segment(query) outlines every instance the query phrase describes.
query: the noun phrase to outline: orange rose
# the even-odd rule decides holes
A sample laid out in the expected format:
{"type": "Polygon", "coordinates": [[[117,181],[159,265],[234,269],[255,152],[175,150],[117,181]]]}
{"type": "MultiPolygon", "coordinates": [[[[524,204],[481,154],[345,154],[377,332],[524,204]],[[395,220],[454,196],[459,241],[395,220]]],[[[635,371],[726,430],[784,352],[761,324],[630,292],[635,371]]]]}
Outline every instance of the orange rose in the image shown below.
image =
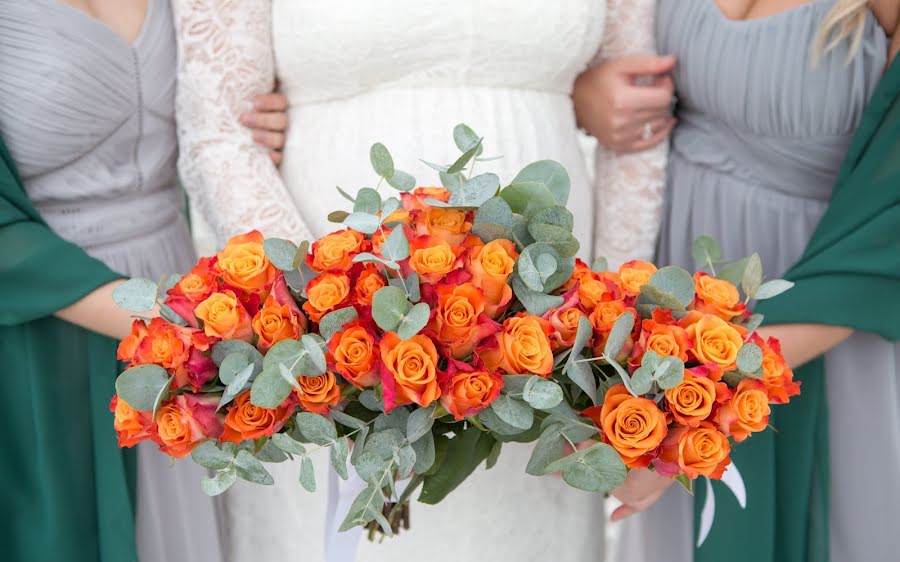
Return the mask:
{"type": "MultiPolygon", "coordinates": [[[[688,478],[693,479],[703,476],[714,479],[720,479],[726,468],[730,463],[730,444],[727,437],[717,430],[714,425],[708,422],[701,422],[698,426],[690,428],[680,427],[670,430],[669,435],[664,441],[662,451],[659,458],[660,462],[654,462],[655,466],[663,463],[677,464],[679,472],[685,474],[688,478]]],[[[665,473],[669,471],[661,471],[657,468],[658,472],[665,473]]]]}
{"type": "Polygon", "coordinates": [[[350,293],[350,280],[346,274],[330,273],[324,273],[311,280],[307,286],[307,294],[308,300],[303,305],[303,309],[313,322],[319,322],[324,315],[341,307],[349,301],[350,293]]]}
{"type": "Polygon", "coordinates": [[[441,208],[432,208],[418,215],[416,223],[417,235],[429,235],[445,241],[454,246],[462,244],[471,228],[472,224],[466,212],[455,209],[441,208]]]}
{"type": "Polygon", "coordinates": [[[548,313],[548,319],[553,330],[551,338],[551,346],[555,351],[561,348],[571,347],[574,343],[580,319],[585,316],[584,312],[574,306],[563,309],[556,309],[548,313]]]}
{"type": "Polygon", "coordinates": [[[360,274],[356,282],[355,288],[356,300],[360,305],[371,306],[374,295],[379,289],[387,285],[387,283],[383,275],[373,265],[367,265],[360,274]]]}
{"type": "Polygon", "coordinates": [[[603,441],[614,447],[629,468],[643,468],[648,466],[652,458],[652,454],[661,444],[667,433],[667,424],[665,415],[652,400],[633,397],[622,383],[611,387],[605,396],[602,406],[594,406],[582,412],[600,428],[603,441]]]}
{"type": "Polygon", "coordinates": [[[311,253],[305,257],[310,268],[319,273],[327,271],[349,271],[353,266],[353,257],[362,252],[366,251],[367,242],[363,234],[350,229],[347,229],[331,233],[313,243],[311,253]]]}
{"type": "Polygon", "coordinates": [[[165,405],[157,411],[155,421],[157,425],[158,436],[161,443],[160,450],[173,457],[180,458],[187,456],[196,445],[208,439],[220,437],[222,430],[222,423],[214,411],[219,400],[215,397],[199,397],[195,395],[186,394],[177,396],[173,401],[165,405]]]}
{"type": "Polygon", "coordinates": [[[763,354],[762,366],[763,370],[763,381],[766,386],[770,403],[783,404],[788,403],[791,397],[800,394],[800,382],[793,381],[793,372],[787,365],[781,352],[780,343],[776,338],[770,338],[765,341],[755,333],[751,340],[762,348],[763,354]]]}
{"type": "Polygon", "coordinates": [[[412,403],[427,407],[441,395],[438,383],[438,363],[439,357],[434,343],[425,335],[417,335],[402,341],[394,332],[386,332],[380,343],[380,352],[382,364],[382,380],[386,413],[397,406],[412,403]]]}
{"type": "Polygon", "coordinates": [[[436,340],[447,347],[450,356],[456,359],[462,359],[470,355],[480,340],[499,331],[499,325],[483,316],[485,305],[482,291],[470,282],[456,287],[446,286],[436,286],[438,300],[434,315],[429,323],[428,328],[436,340]]]}
{"type": "Polygon", "coordinates": [[[258,293],[264,291],[274,280],[278,270],[267,259],[263,246],[264,236],[256,230],[246,234],[233,237],[228,242],[223,250],[217,254],[216,268],[226,283],[238,289],[252,293],[258,293]]]}
{"type": "Polygon", "coordinates": [[[642,286],[647,284],[652,276],[658,270],[653,264],[640,260],[633,260],[622,265],[618,271],[620,285],[626,293],[633,296],[639,294],[642,286]]]}
{"type": "Polygon", "coordinates": [[[703,368],[685,370],[683,381],[676,386],[664,391],[669,410],[677,422],[689,427],[698,427],[700,423],[710,418],[715,406],[724,402],[732,395],[726,384],[702,375],[708,371],[703,368]]]}
{"type": "Polygon", "coordinates": [[[466,265],[467,269],[472,275],[472,282],[484,292],[486,303],[486,313],[491,319],[496,319],[511,300],[513,295],[512,290],[508,283],[508,279],[514,268],[516,260],[519,255],[513,242],[505,239],[498,239],[481,246],[474,247],[469,254],[466,265]]]}
{"type": "Polygon", "coordinates": [[[586,274],[582,275],[578,288],[578,293],[581,304],[586,310],[591,311],[605,300],[612,300],[613,295],[606,281],[602,279],[600,275],[594,272],[589,272],[586,274]]]}
{"type": "Polygon", "coordinates": [[[226,339],[237,339],[249,342],[252,338],[253,333],[250,316],[233,291],[227,290],[215,293],[198,305],[195,310],[196,317],[203,322],[203,329],[206,335],[217,338],[226,339]]]}
{"type": "Polygon", "coordinates": [[[770,408],[765,384],[761,380],[747,378],[741,381],[738,385],[731,399],[718,410],[716,417],[719,429],[739,442],[747,438],[751,433],[763,431],[767,426],[770,413],[770,408]]]}
{"type": "Polygon", "coordinates": [[[375,351],[376,342],[374,336],[359,324],[359,320],[345,326],[344,330],[335,334],[329,343],[329,351],[331,362],[336,370],[349,382],[358,388],[375,387],[380,381],[378,355],[375,351]]]}
{"type": "Polygon", "coordinates": [[[548,321],[538,317],[524,314],[506,319],[501,333],[496,335],[496,346],[479,352],[488,371],[502,371],[509,374],[535,374],[549,379],[553,369],[553,355],[550,343],[550,336],[552,329],[548,321]]]}
{"type": "Polygon", "coordinates": [[[297,380],[301,388],[294,390],[299,399],[300,404],[303,409],[310,412],[323,415],[328,413],[336,405],[340,402],[342,390],[334,374],[329,371],[321,375],[309,377],[301,377],[297,380]]]}
{"type": "Polygon", "coordinates": [[[252,321],[252,327],[258,338],[257,346],[260,351],[264,352],[280,341],[287,339],[298,339],[301,333],[300,321],[288,305],[280,305],[272,294],[266,300],[264,306],[257,312],[252,321]]]}
{"type": "Polygon", "coordinates": [[[153,420],[149,414],[137,411],[114,394],[110,404],[110,411],[114,413],[114,428],[117,434],[119,447],[131,447],[138,443],[154,437],[156,431],[153,425],[153,420]]]}
{"type": "Polygon", "coordinates": [[[246,391],[237,397],[229,407],[224,423],[224,430],[219,439],[226,442],[239,443],[245,440],[251,440],[266,436],[271,436],[282,428],[285,422],[292,414],[296,408],[296,404],[289,399],[277,408],[264,408],[254,405],[250,400],[250,391],[246,391]]]}
{"type": "Polygon", "coordinates": [[[684,361],[688,361],[688,351],[693,347],[687,331],[676,323],[669,310],[657,309],[652,312],[652,318],[643,320],[641,325],[642,329],[641,335],[632,355],[632,365],[640,365],[644,353],[648,350],[654,350],[660,357],[671,356],[676,357],[684,361]]]}
{"type": "Polygon", "coordinates": [[[736,366],[737,353],[743,344],[743,340],[746,330],[741,327],[729,323],[716,316],[707,314],[688,326],[687,333],[693,341],[693,347],[691,351],[698,361],[705,364],[716,364],[725,371],[733,370],[736,366]]]}
{"type": "MultiPolygon", "coordinates": [[[[632,308],[626,306],[624,300],[600,301],[589,316],[594,332],[593,352],[595,356],[603,355],[606,342],[615,322],[622,313],[629,311],[638,319],[638,313],[632,308]]],[[[615,359],[622,362],[629,357],[634,347],[634,337],[631,333],[626,340],[625,344],[615,359]]]]}
{"type": "Polygon", "coordinates": [[[472,371],[471,365],[451,361],[447,375],[441,385],[441,403],[446,410],[452,414],[457,421],[476,415],[489,406],[497,397],[504,384],[502,377],[496,373],[491,373],[483,371],[472,371]]]}
{"type": "Polygon", "coordinates": [[[745,312],[746,307],[740,300],[738,289],[731,283],[725,280],[718,279],[704,272],[698,272],[693,275],[696,287],[696,296],[694,308],[699,311],[715,315],[729,321],[745,312]]]}
{"type": "Polygon", "coordinates": [[[134,361],[138,364],[157,364],[170,371],[178,370],[190,357],[191,337],[188,331],[169,323],[160,317],[151,319],[146,335],[140,342],[134,354],[134,361]]]}
{"type": "Polygon", "coordinates": [[[144,320],[137,319],[133,321],[130,335],[123,339],[118,346],[117,354],[117,358],[121,361],[128,363],[134,362],[136,353],[139,345],[148,333],[147,325],[144,320]]]}
{"type": "Polygon", "coordinates": [[[410,225],[412,222],[412,216],[410,211],[401,208],[393,212],[385,219],[384,218],[383,224],[388,225],[398,224],[410,225]]]}
{"type": "Polygon", "coordinates": [[[434,284],[444,278],[447,274],[461,266],[459,257],[465,249],[458,247],[454,248],[447,242],[434,237],[420,236],[413,239],[410,244],[411,248],[409,263],[410,267],[418,273],[423,282],[434,284]]]}
{"type": "Polygon", "coordinates": [[[403,208],[408,211],[426,211],[432,207],[429,204],[425,203],[425,199],[435,199],[446,203],[449,199],[451,194],[448,190],[442,187],[419,187],[410,192],[405,192],[400,195],[403,208]]]}

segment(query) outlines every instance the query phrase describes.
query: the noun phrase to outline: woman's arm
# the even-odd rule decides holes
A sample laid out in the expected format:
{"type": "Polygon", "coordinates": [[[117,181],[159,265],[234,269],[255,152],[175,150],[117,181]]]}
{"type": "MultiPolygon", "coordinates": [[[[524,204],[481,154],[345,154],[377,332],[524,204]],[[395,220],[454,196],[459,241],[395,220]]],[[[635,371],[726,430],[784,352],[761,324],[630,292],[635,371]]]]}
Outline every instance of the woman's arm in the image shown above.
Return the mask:
{"type": "MultiPolygon", "coordinates": [[[[619,153],[602,145],[598,147],[596,156],[595,197],[595,255],[606,257],[613,268],[630,259],[652,259],[660,224],[663,204],[668,143],[661,141],[668,135],[673,122],[655,122],[651,111],[645,118],[660,128],[652,145],[642,146],[642,151],[629,154],[619,153]]],[[[654,67],[661,72],[668,72],[675,60],[651,56],[655,51],[654,23],[656,0],[609,0],[607,16],[608,24],[599,56],[606,61],[617,60],[642,61],[646,68],[654,67]]],[[[657,80],[653,86],[632,86],[628,80],[624,84],[624,100],[663,105],[667,116],[671,97],[671,81],[657,80]]],[[[584,120],[588,119],[592,111],[618,112],[617,106],[590,106],[592,96],[605,96],[601,90],[592,91],[585,83],[575,97],[576,107],[581,104],[584,120]]],[[[617,81],[606,83],[614,87],[617,81]]]]}
{"type": "Polygon", "coordinates": [[[178,87],[176,103],[180,145],[179,169],[186,189],[214,230],[219,244],[234,234],[256,228],[266,235],[297,240],[312,237],[271,159],[254,143],[254,135],[240,123],[242,110],[250,106],[254,96],[271,92],[274,85],[274,65],[271,36],[271,9],[269,0],[173,0],[178,44],[178,87]]]}
{"type": "MultiPolygon", "coordinates": [[[[78,326],[106,336],[121,340],[127,336],[130,332],[134,314],[119,307],[113,301],[112,292],[125,280],[118,280],[106,284],[98,288],[71,305],[56,312],[55,316],[78,326]]],[[[153,317],[158,316],[158,307],[153,307],[155,309],[139,314],[144,317],[153,317]]]]}
{"type": "Polygon", "coordinates": [[[780,325],[764,326],[758,329],[758,333],[764,338],[775,337],[780,341],[782,353],[791,368],[796,368],[825,353],[848,338],[853,332],[851,328],[813,324],[782,324],[780,325]]]}

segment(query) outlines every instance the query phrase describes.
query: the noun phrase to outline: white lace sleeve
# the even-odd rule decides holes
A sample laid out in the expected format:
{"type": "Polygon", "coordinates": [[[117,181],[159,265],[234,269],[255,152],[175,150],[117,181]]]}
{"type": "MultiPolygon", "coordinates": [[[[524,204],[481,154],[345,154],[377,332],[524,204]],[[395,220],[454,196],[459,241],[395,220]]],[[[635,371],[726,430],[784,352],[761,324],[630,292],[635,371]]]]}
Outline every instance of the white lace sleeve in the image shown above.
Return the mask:
{"type": "Polygon", "coordinates": [[[249,107],[253,96],[271,92],[274,84],[274,62],[271,37],[271,0],[172,0],[178,40],[178,78],[176,110],[180,148],[179,171],[186,190],[196,207],[213,228],[219,245],[236,233],[257,229],[267,236],[298,240],[313,239],[278,172],[264,148],[255,145],[250,131],[239,123],[239,115],[249,107]]]}
{"type": "MultiPolygon", "coordinates": [[[[595,183],[597,191],[595,216],[597,225],[595,247],[597,255],[606,257],[613,268],[630,259],[651,260],[654,255],[664,201],[665,181],[668,141],[648,150],[633,154],[617,154],[598,145],[595,162],[596,168],[595,183]]],[[[607,25],[599,57],[603,60],[631,54],[655,54],[655,22],[656,0],[608,0],[607,25]]]]}

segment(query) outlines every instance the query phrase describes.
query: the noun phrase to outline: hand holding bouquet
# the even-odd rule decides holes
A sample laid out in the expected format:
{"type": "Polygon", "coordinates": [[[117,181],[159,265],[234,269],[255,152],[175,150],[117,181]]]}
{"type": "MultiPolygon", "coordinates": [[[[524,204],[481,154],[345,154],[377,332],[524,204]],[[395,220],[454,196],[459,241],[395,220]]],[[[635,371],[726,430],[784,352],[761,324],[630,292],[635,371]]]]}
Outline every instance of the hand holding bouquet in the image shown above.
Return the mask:
{"type": "Polygon", "coordinates": [[[449,166],[433,165],[444,187],[418,187],[410,175],[396,169],[386,147],[376,143],[369,154],[376,174],[398,194],[388,197],[378,188],[363,188],[351,197],[352,212],[337,211],[328,217],[343,226],[311,244],[264,238],[256,231],[232,238],[217,256],[202,259],[189,274],[155,283],[138,279],[122,284],[115,298],[128,309],[145,310],[161,300],[162,318],[136,320],[131,334],[119,346],[119,357],[132,365],[119,378],[111,407],[122,447],[150,439],[171,457],[190,457],[216,474],[202,483],[207,494],[221,494],[239,478],[262,484],[274,483],[263,463],[296,460],[301,486],[313,492],[316,486],[310,453],[328,446],[335,472],[347,479],[349,463],[368,486],[352,504],[342,529],[374,522],[390,535],[402,507],[420,487],[419,502],[438,503],[484,462],[490,469],[506,441],[537,441],[526,472],[539,476],[559,471],[568,484],[587,491],[610,491],[623,483],[628,468],[648,467],[686,483],[701,475],[718,479],[729,462],[730,446],[767,426],[770,403],[783,403],[799,392],[774,340],[764,341],[753,333],[761,320],[745,307],[748,299],[775,295],[790,285],[777,280],[763,284],[758,256],[740,261],[713,275],[720,253],[713,240],[700,239],[694,249],[709,271],[694,273],[635,260],[612,272],[599,260],[589,267],[578,259],[573,217],[566,207],[570,179],[560,164],[545,160],[528,165],[504,188],[496,174],[471,172],[482,159],[482,141],[464,124],[453,131],[461,156],[449,166]],[[396,480],[412,478],[402,494],[397,494],[396,480]],[[729,281],[739,278],[746,297],[729,281]],[[576,451],[576,445],[590,439],[594,444],[576,451]]]}

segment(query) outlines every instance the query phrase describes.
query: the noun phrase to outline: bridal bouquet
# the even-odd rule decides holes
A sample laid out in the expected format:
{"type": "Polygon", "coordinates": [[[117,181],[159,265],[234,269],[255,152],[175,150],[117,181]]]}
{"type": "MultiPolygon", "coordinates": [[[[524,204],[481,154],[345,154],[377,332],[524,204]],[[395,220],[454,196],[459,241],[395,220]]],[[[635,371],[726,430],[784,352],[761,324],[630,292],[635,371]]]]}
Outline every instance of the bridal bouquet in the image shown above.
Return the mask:
{"type": "Polygon", "coordinates": [[[437,170],[443,187],[417,187],[414,178],[395,168],[387,148],[376,143],[369,154],[379,186],[342,194],[352,205],[352,212],[337,211],[328,216],[340,229],[309,244],[267,238],[255,231],[232,238],[217,256],[201,259],[190,273],[156,282],[137,278],[121,285],[114,296],[121,306],[138,312],[160,304],[161,318],[135,320],[132,332],[119,346],[119,358],[131,365],[118,379],[111,408],[121,447],[152,439],[170,457],[189,457],[215,474],[201,483],[206,494],[221,494],[239,478],[262,484],[274,483],[263,463],[296,460],[300,484],[311,492],[317,486],[310,454],[327,446],[336,474],[348,478],[348,462],[368,485],[352,505],[341,529],[376,524],[389,536],[398,527],[409,499],[420,487],[419,502],[438,503],[483,463],[492,468],[505,441],[537,442],[526,471],[534,476],[560,472],[568,484],[587,491],[609,491],[621,485],[629,468],[649,466],[686,484],[701,475],[718,479],[729,462],[730,444],[766,427],[771,403],[784,403],[799,390],[774,341],[753,334],[762,319],[748,310],[745,302],[777,294],[790,286],[780,279],[763,283],[758,255],[727,266],[716,275],[720,251],[710,238],[695,242],[695,254],[707,273],[634,261],[610,272],[601,258],[590,267],[579,260],[572,215],[566,208],[569,176],[557,162],[541,161],[528,165],[505,187],[495,173],[472,174],[482,157],[482,140],[464,124],[453,131],[461,156],[449,165],[427,164],[437,170]],[[411,478],[401,495],[395,482],[411,478]],[[395,195],[381,191],[386,182],[395,195]]]}

